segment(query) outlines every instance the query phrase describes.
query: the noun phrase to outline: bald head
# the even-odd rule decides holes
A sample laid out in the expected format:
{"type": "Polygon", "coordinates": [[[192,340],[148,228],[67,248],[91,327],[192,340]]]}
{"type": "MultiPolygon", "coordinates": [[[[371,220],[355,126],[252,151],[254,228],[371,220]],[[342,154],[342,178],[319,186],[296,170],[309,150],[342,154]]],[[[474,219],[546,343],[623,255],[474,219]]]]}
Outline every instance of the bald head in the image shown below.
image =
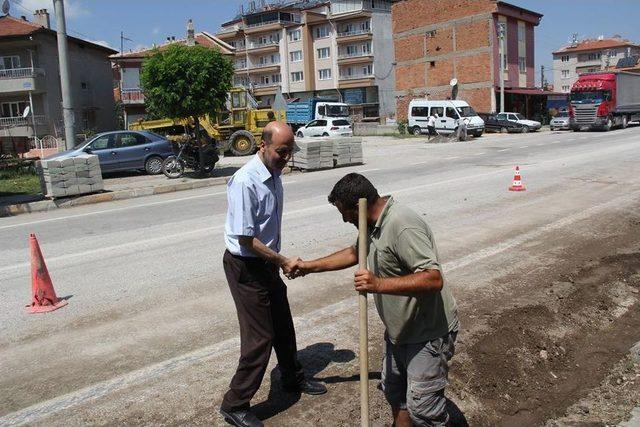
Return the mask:
{"type": "Polygon", "coordinates": [[[295,141],[294,135],[290,127],[285,122],[272,121],[267,124],[264,129],[262,134],[259,154],[263,162],[269,169],[281,171],[286,165],[291,155],[295,141]]]}
{"type": "Polygon", "coordinates": [[[288,142],[289,140],[294,141],[294,136],[290,126],[283,122],[275,121],[270,121],[265,127],[262,133],[261,140],[264,145],[269,145],[274,142],[281,142],[283,141],[288,142]]]}

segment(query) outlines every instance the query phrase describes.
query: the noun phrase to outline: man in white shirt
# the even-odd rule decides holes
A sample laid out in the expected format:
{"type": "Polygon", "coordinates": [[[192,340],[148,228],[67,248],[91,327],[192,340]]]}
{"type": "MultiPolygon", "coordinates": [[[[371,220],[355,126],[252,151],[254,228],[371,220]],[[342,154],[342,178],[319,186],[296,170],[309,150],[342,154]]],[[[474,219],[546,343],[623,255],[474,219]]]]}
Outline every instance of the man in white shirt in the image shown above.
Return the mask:
{"type": "Polygon", "coordinates": [[[435,125],[436,127],[436,118],[438,117],[437,112],[434,117],[434,115],[430,115],[427,122],[428,136],[428,140],[430,140],[432,136],[436,135],[435,125]]]}
{"type": "Polygon", "coordinates": [[[274,121],[265,126],[259,151],[253,159],[235,173],[227,185],[228,209],[225,227],[225,243],[227,248],[223,258],[224,269],[237,312],[240,326],[241,354],[238,367],[221,405],[220,412],[232,425],[258,427],[264,425],[250,410],[250,401],[259,388],[268,365],[272,347],[276,353],[285,391],[310,394],[324,394],[327,388],[319,383],[307,380],[297,359],[297,350],[294,326],[287,297],[287,289],[279,274],[279,267],[287,275],[299,259],[287,258],[280,254],[281,244],[281,228],[283,205],[283,188],[280,176],[290,157],[294,146],[294,136],[289,126],[281,122],[274,121]]]}

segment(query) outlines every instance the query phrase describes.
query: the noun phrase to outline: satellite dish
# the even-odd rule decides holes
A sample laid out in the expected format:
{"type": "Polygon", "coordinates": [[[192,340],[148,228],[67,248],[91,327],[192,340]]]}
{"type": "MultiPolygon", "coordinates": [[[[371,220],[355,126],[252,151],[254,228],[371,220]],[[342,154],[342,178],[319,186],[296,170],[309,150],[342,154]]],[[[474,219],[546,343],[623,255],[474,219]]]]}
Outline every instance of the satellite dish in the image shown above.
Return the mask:
{"type": "Polygon", "coordinates": [[[29,116],[30,112],[30,106],[26,106],[26,107],[23,112],[22,114],[22,118],[27,118],[29,116]]]}
{"type": "Polygon", "coordinates": [[[458,80],[456,78],[452,78],[450,82],[450,86],[454,87],[455,86],[458,84],[458,80]]]}
{"type": "Polygon", "coordinates": [[[2,5],[2,13],[5,15],[9,15],[10,5],[9,0],[4,0],[3,4],[2,5]]]}

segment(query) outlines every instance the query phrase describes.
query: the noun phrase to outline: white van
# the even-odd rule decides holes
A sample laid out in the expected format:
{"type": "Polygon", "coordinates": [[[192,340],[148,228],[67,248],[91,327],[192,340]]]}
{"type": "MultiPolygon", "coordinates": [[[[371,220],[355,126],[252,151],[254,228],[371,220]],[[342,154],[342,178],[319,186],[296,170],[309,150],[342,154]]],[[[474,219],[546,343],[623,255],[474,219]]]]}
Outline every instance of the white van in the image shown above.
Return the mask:
{"type": "Polygon", "coordinates": [[[408,131],[416,136],[427,131],[428,118],[432,115],[438,115],[436,122],[436,130],[438,133],[447,134],[453,133],[457,128],[460,121],[468,118],[467,129],[468,134],[479,137],[483,134],[485,127],[484,122],[467,102],[460,100],[440,100],[414,99],[410,101],[408,115],[408,131]]]}

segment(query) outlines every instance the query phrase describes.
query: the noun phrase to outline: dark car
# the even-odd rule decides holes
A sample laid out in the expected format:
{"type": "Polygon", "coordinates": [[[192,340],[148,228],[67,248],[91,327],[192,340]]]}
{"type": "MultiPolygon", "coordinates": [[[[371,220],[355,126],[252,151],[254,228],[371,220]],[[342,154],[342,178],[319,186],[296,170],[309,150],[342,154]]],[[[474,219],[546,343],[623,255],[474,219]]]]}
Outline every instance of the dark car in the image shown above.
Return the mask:
{"type": "Polygon", "coordinates": [[[485,123],[485,127],[486,131],[491,132],[514,133],[518,133],[522,132],[524,126],[522,124],[515,122],[497,118],[499,117],[495,114],[479,113],[478,115],[483,119],[485,123]]]}
{"type": "Polygon", "coordinates": [[[161,173],[163,160],[174,154],[171,142],[159,135],[148,131],[127,131],[102,132],[89,140],[78,145],[70,150],[50,156],[45,160],[75,157],[83,153],[90,153],[98,156],[101,170],[103,172],[111,172],[127,170],[143,170],[152,175],[161,173]]]}

